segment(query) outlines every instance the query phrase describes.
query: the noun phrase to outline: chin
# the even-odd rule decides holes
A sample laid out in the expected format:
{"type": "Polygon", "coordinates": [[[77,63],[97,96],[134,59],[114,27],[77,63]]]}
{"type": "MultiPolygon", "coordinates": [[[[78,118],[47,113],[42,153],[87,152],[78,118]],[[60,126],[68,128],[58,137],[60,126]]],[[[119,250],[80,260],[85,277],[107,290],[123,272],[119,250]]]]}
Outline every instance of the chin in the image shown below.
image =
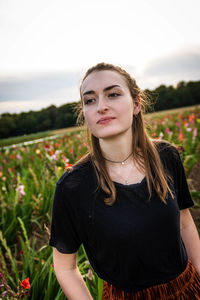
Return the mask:
{"type": "Polygon", "coordinates": [[[110,131],[102,133],[94,134],[92,134],[96,137],[100,139],[112,139],[119,136],[124,134],[127,130],[113,130],[111,131],[110,129],[110,131]]]}

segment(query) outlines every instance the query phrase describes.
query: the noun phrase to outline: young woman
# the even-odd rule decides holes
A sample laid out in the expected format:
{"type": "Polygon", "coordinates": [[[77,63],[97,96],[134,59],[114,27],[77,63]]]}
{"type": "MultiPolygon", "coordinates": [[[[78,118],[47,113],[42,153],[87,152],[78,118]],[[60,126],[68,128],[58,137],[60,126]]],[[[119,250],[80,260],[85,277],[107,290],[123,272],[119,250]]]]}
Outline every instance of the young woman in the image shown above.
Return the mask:
{"type": "Polygon", "coordinates": [[[77,300],[87,300],[92,299],[76,265],[76,253],[79,247],[83,243],[90,262],[97,274],[105,280],[102,299],[200,299],[200,243],[198,234],[188,208],[193,205],[180,156],[175,146],[165,141],[153,140],[149,137],[145,129],[142,113],[145,107],[145,98],[135,81],[127,72],[116,66],[101,63],[88,70],[83,79],[80,89],[82,111],[81,112],[90,132],[91,142],[91,151],[69,171],[64,174],[57,183],[53,207],[50,244],[53,248],[54,266],[57,278],[68,299],[77,300]]]}

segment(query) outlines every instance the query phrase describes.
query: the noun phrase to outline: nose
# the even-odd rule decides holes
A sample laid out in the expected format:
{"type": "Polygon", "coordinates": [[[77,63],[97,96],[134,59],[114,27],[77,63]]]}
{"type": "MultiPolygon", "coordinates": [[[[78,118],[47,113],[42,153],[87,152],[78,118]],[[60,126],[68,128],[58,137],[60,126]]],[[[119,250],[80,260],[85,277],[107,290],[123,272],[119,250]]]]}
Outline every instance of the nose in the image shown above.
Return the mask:
{"type": "Polygon", "coordinates": [[[97,110],[98,113],[103,113],[107,111],[108,109],[109,111],[109,107],[107,102],[104,96],[99,96],[97,110]]]}

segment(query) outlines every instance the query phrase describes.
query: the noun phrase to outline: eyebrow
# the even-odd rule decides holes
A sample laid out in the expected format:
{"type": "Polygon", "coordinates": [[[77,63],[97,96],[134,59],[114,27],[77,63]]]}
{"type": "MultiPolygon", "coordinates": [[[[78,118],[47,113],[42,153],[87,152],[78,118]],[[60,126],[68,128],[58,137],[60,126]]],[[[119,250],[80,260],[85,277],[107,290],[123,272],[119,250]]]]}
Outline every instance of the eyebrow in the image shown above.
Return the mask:
{"type": "MultiPolygon", "coordinates": [[[[103,90],[104,92],[110,90],[115,87],[121,87],[118,85],[112,85],[110,86],[109,86],[103,89],[105,90],[103,90]]],[[[86,95],[91,94],[95,94],[95,91],[91,90],[85,92],[84,91],[83,96],[86,95]]]]}

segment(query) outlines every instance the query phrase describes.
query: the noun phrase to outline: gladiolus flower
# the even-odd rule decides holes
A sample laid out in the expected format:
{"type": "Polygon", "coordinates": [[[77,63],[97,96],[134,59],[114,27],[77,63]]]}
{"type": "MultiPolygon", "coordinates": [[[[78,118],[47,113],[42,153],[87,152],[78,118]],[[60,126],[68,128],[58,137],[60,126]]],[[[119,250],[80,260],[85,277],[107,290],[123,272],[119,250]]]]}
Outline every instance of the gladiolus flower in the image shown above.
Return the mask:
{"type": "Polygon", "coordinates": [[[29,277],[25,279],[21,282],[21,287],[25,289],[30,289],[29,277]]]}
{"type": "Polygon", "coordinates": [[[2,177],[3,173],[1,171],[0,173],[0,177],[2,177]]]}
{"type": "Polygon", "coordinates": [[[182,141],[183,141],[183,133],[181,131],[179,134],[179,140],[182,141]]]}
{"type": "Polygon", "coordinates": [[[197,123],[200,123],[200,118],[198,118],[196,119],[197,123]]]}
{"type": "Polygon", "coordinates": [[[73,153],[73,148],[72,146],[69,150],[70,153],[73,153]]]}
{"type": "Polygon", "coordinates": [[[167,127],[165,130],[166,133],[170,134],[171,132],[169,128],[167,127]]]}
{"type": "Polygon", "coordinates": [[[179,127],[182,125],[180,124],[182,123],[178,122],[175,124],[179,127]]]}
{"type": "Polygon", "coordinates": [[[19,193],[20,198],[25,195],[24,189],[24,185],[21,183],[20,183],[18,188],[17,189],[17,190],[19,193]]]}
{"type": "Polygon", "coordinates": [[[65,169],[69,167],[72,167],[72,164],[70,164],[66,163],[65,165],[65,169]]]}
{"type": "Polygon", "coordinates": [[[192,128],[189,127],[188,129],[187,127],[187,131],[190,132],[192,131],[192,128]]]}
{"type": "Polygon", "coordinates": [[[54,152],[52,149],[49,153],[50,157],[51,156],[55,153],[54,152]]]}
{"type": "Polygon", "coordinates": [[[7,176],[3,176],[2,179],[4,181],[6,181],[7,178],[5,177],[7,176]]]}
{"type": "Polygon", "coordinates": [[[17,154],[16,157],[17,159],[21,159],[21,155],[19,154],[17,154]]]}
{"type": "Polygon", "coordinates": [[[93,274],[91,269],[89,269],[88,272],[87,276],[89,280],[93,280],[92,279],[93,274]]]}
{"type": "Polygon", "coordinates": [[[6,291],[4,291],[1,295],[2,298],[6,298],[8,296],[8,292],[6,291]]]}
{"type": "Polygon", "coordinates": [[[189,115],[189,121],[192,122],[195,118],[195,116],[193,115],[189,115]]]}
{"type": "Polygon", "coordinates": [[[193,133],[193,137],[196,137],[197,135],[197,128],[194,128],[193,133]]]}

